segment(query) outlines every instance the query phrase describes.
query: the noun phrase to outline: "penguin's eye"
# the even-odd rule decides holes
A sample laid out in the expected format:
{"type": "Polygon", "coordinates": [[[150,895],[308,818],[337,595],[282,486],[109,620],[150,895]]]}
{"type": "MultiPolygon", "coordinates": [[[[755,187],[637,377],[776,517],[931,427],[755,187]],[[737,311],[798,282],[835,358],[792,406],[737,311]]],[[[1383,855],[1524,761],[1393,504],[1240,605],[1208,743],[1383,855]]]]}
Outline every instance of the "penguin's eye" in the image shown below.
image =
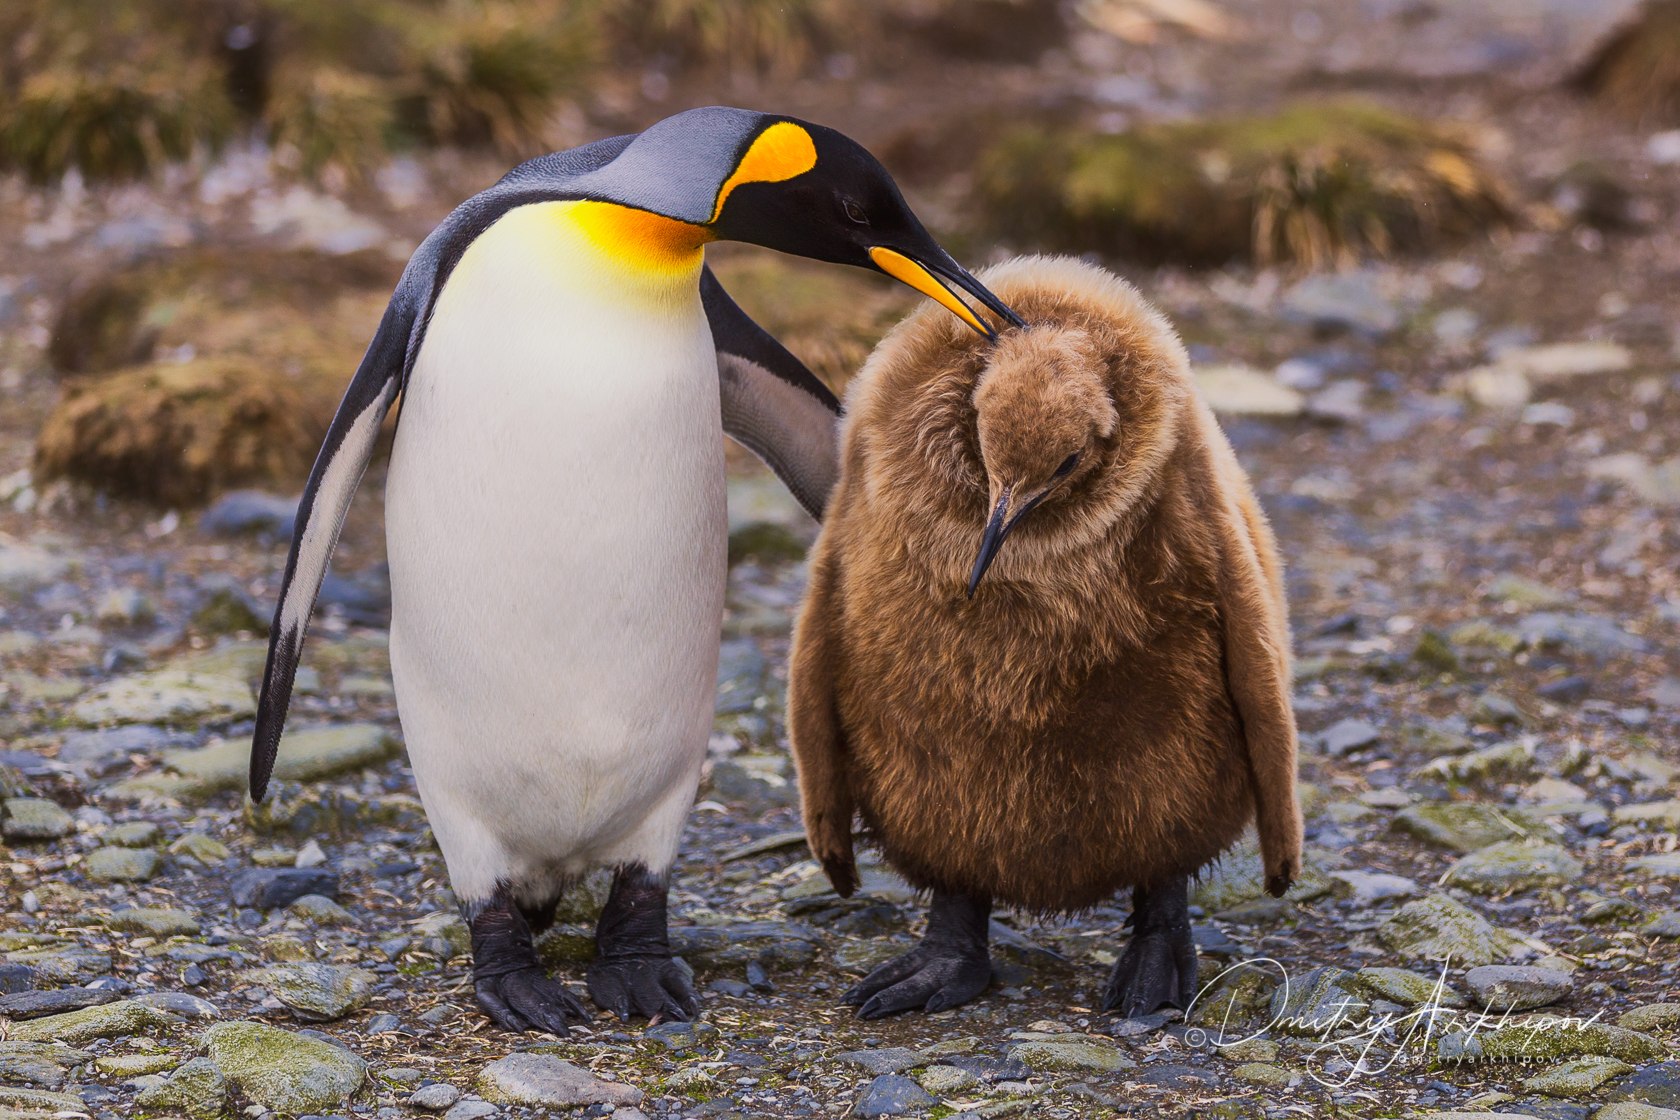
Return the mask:
{"type": "Polygon", "coordinates": [[[1057,479],[1067,476],[1076,466],[1079,460],[1079,454],[1075,453],[1068,456],[1056,469],[1053,473],[1052,478],[1057,479]]]}
{"type": "Polygon", "coordinates": [[[870,225],[867,217],[859,204],[850,198],[842,197],[841,202],[845,215],[852,223],[863,226],[870,225]]]}

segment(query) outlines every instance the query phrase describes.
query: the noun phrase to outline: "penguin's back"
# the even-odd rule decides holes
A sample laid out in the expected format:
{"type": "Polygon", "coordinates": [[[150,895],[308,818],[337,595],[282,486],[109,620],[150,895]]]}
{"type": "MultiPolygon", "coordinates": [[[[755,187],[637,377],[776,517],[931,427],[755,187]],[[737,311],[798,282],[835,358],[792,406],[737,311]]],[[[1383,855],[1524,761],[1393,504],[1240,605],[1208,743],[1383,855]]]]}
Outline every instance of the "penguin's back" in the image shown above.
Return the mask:
{"type": "Polygon", "coordinates": [[[511,210],[468,247],[440,295],[408,385],[387,484],[387,522],[393,598],[392,657],[399,710],[421,793],[461,897],[472,898],[499,879],[557,882],[601,862],[668,863],[698,774],[710,725],[725,562],[724,482],[715,351],[698,295],[699,257],[650,237],[620,246],[604,241],[594,203],[533,204],[511,210]]]}

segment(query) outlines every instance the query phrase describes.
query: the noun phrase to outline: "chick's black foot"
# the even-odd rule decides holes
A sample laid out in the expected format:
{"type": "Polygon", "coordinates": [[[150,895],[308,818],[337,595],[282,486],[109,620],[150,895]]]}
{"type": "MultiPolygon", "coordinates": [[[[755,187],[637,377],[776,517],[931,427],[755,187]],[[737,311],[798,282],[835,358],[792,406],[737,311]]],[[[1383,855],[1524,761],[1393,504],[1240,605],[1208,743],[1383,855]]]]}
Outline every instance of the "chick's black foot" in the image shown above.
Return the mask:
{"type": "Polygon", "coordinates": [[[1165,1006],[1188,1009],[1196,993],[1197,961],[1187,909],[1187,878],[1181,877],[1149,889],[1133,888],[1133,936],[1116,965],[1104,994],[1102,1008],[1129,1019],[1150,1014],[1165,1006]]]}
{"type": "Polygon", "coordinates": [[[597,924],[597,957],[586,972],[586,983],[593,1002],[624,1020],[638,1015],[656,1022],[665,1020],[686,1021],[697,1015],[699,1007],[686,964],[671,955],[668,938],[666,881],[638,864],[618,869],[609,898],[597,924]]]}
{"type": "Polygon", "coordinates": [[[990,900],[935,891],[924,940],[915,949],[876,968],[862,982],[842,995],[842,1002],[858,1007],[858,1017],[872,1020],[919,1007],[933,1013],[963,1004],[983,992],[991,981],[991,966],[987,946],[990,900]]]}
{"type": "Polygon", "coordinates": [[[466,908],[471,936],[475,995],[481,1008],[498,1027],[513,1032],[544,1031],[563,1036],[568,1033],[568,1022],[588,1022],[590,1015],[583,1005],[564,985],[548,976],[537,960],[528,923],[506,888],[501,886],[489,901],[466,908]]]}

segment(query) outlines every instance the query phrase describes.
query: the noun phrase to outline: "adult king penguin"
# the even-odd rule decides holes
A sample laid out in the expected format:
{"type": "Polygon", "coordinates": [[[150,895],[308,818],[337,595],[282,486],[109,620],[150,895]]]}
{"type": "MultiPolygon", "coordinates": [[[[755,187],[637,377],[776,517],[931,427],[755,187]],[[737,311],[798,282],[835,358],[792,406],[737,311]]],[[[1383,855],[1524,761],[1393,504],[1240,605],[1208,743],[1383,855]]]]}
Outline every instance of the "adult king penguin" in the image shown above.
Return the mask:
{"type": "Polygon", "coordinates": [[[262,799],[276,755],[308,621],[344,517],[392,401],[404,397],[387,480],[387,534],[392,593],[391,660],[399,712],[421,796],[470,927],[476,998],[500,1027],[560,1032],[588,1015],[577,998],[540,968],[531,940],[568,884],[596,866],[616,869],[586,980],[593,1001],[621,1016],[690,1018],[697,1001],[666,940],[667,878],[695,791],[711,723],[726,568],[725,484],[720,426],[767,461],[811,512],[819,516],[837,469],[835,397],[738,308],[703,264],[706,243],[739,240],[810,258],[877,269],[938,300],[978,332],[993,334],[958,291],[1014,324],[1015,315],[940,248],[909,209],[888,173],[860,146],[833,130],[780,116],[714,106],[680,113],[645,130],[529,161],[454,210],[414,253],[333,421],[307,484],[275,614],[252,749],[251,796],[262,799]]]}

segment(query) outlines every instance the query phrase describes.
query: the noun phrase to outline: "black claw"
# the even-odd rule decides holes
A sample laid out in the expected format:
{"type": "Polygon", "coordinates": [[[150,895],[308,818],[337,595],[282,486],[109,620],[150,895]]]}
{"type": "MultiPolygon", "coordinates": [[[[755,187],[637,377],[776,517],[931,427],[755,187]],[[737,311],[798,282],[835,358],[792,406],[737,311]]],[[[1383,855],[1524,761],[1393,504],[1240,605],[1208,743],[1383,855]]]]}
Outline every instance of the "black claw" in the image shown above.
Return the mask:
{"type": "Polygon", "coordinates": [[[918,1008],[936,1012],[963,1004],[983,992],[992,978],[987,942],[990,902],[935,891],[925,938],[915,949],[876,968],[863,981],[842,995],[842,1002],[859,1008],[857,1015],[866,1021],[918,1008]]]}
{"type": "Polygon", "coordinates": [[[1103,996],[1102,1010],[1118,1012],[1127,1019],[1147,1015],[1167,1006],[1188,1009],[1196,989],[1197,962],[1187,907],[1187,879],[1182,877],[1152,889],[1134,888],[1132,924],[1135,933],[1118,961],[1103,996]]]}
{"type": "Polygon", "coordinates": [[[579,1000],[562,984],[546,975],[536,957],[529,925],[506,887],[500,888],[488,902],[467,908],[471,934],[475,994],[482,1010],[498,1027],[512,1032],[545,1031],[558,1035],[568,1034],[568,1022],[587,1022],[590,1016],[579,1000]]]}
{"type": "Polygon", "coordinates": [[[620,868],[597,926],[597,957],[585,976],[592,1000],[624,1021],[636,1015],[653,1021],[693,1019],[699,1008],[687,968],[670,954],[667,924],[667,888],[664,880],[638,865],[620,868]]]}

